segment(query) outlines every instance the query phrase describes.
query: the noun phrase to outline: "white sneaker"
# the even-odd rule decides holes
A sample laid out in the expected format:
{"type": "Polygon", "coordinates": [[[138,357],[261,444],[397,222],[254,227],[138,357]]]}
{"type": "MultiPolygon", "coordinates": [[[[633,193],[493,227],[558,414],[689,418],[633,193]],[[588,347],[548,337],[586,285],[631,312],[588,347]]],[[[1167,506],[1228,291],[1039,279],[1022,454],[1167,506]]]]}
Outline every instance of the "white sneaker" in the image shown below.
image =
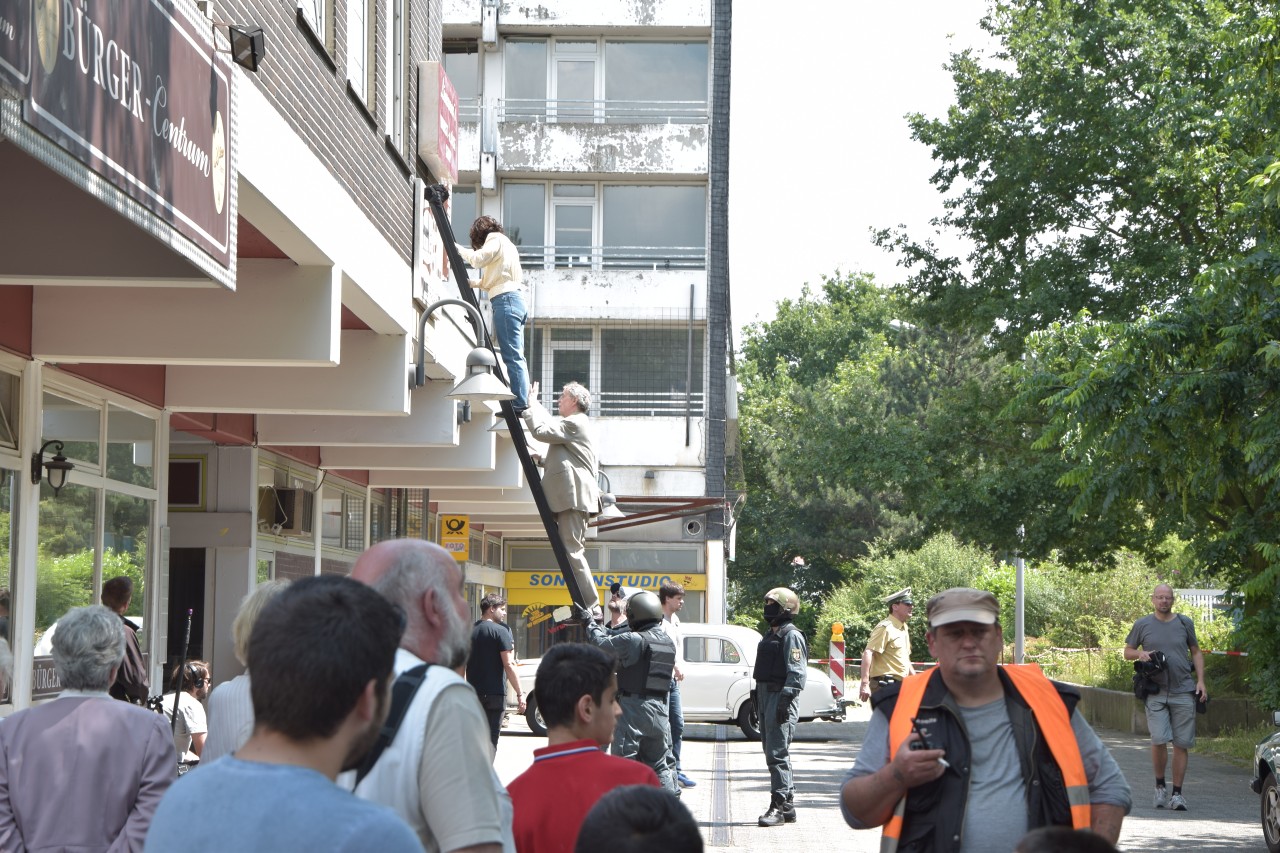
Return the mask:
{"type": "Polygon", "coordinates": [[[1154,808],[1161,809],[1165,808],[1168,803],[1167,789],[1162,786],[1157,786],[1155,789],[1154,802],[1154,808]]]}
{"type": "Polygon", "coordinates": [[[1187,811],[1187,802],[1181,793],[1172,794],[1169,804],[1172,810],[1183,811],[1187,811]]]}

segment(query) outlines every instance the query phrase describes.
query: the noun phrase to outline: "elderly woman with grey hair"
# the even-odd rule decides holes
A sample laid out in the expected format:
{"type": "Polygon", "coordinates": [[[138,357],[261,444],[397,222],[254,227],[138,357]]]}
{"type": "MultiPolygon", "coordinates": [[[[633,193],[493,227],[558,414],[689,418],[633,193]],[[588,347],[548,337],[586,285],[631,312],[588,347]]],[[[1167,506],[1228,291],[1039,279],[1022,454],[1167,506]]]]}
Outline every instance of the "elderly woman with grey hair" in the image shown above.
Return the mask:
{"type": "MultiPolygon", "coordinates": [[[[201,755],[201,761],[207,764],[242,747],[252,734],[255,722],[251,694],[250,675],[247,671],[215,687],[208,700],[208,732],[201,755]]],[[[272,580],[260,584],[244,598],[232,624],[233,649],[236,657],[242,666],[247,666],[249,640],[258,616],[267,603],[287,587],[289,580],[272,580]]]]}
{"type": "Polygon", "coordinates": [[[51,644],[55,668],[64,690],[55,701],[12,714],[0,727],[0,850],[74,849],[88,851],[141,850],[155,809],[176,774],[178,760],[165,717],[131,704],[112,700],[108,691],[125,656],[124,628],[118,616],[105,606],[76,607],[61,618],[51,644]]]}

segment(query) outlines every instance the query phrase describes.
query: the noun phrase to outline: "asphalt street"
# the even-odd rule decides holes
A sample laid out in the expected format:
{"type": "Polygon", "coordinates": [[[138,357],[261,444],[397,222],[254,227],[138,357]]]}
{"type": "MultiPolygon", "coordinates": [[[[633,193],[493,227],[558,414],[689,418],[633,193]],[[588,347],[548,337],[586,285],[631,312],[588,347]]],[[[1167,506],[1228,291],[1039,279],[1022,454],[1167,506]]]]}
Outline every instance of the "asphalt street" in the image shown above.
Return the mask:
{"type": "MultiPolygon", "coordinates": [[[[845,723],[814,722],[800,725],[793,747],[798,822],[775,828],[759,828],[755,820],[769,806],[768,777],[759,743],[747,741],[736,727],[692,723],[686,729],[682,765],[698,786],[684,790],[682,798],[699,822],[708,851],[799,851],[837,848],[843,853],[873,853],[879,849],[879,831],[854,831],[843,822],[837,802],[840,783],[854,760],[866,728],[867,709],[851,708],[845,723]]],[[[1259,797],[1248,788],[1249,772],[1193,753],[1184,790],[1190,808],[1184,813],[1152,808],[1153,780],[1148,740],[1100,729],[1134,791],[1134,808],[1125,821],[1119,847],[1126,851],[1200,851],[1204,853],[1266,850],[1259,824],[1259,797]]],[[[502,781],[507,783],[531,764],[533,750],[546,744],[545,738],[534,736],[520,717],[513,716],[499,743],[496,767],[502,781]]]]}

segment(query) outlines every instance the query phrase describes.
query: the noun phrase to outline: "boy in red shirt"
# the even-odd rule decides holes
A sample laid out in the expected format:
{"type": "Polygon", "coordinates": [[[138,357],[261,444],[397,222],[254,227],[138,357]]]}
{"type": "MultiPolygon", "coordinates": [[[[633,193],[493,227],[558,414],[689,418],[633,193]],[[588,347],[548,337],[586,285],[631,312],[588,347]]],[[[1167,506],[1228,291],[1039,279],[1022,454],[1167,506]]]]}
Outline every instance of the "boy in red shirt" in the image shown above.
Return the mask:
{"type": "Polygon", "coordinates": [[[606,754],[621,709],[616,700],[617,684],[614,658],[594,645],[569,643],[554,645],[541,660],[536,677],[536,699],[548,729],[548,746],[535,751],[533,765],[507,786],[514,808],[514,839],[520,853],[572,853],[580,827],[588,811],[605,794],[616,787],[639,784],[660,786],[654,770],[640,762],[606,754]]]}

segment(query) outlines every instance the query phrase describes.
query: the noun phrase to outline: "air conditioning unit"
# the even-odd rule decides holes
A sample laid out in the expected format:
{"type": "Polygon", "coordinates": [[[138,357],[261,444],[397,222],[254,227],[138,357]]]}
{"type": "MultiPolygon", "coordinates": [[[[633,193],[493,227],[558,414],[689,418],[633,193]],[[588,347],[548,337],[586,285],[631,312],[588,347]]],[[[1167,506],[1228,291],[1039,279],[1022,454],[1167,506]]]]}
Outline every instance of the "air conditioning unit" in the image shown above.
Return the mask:
{"type": "Polygon", "coordinates": [[[283,536],[308,536],[312,533],[313,495],[309,490],[294,488],[278,488],[265,486],[259,488],[258,507],[258,520],[261,530],[283,536]]]}

